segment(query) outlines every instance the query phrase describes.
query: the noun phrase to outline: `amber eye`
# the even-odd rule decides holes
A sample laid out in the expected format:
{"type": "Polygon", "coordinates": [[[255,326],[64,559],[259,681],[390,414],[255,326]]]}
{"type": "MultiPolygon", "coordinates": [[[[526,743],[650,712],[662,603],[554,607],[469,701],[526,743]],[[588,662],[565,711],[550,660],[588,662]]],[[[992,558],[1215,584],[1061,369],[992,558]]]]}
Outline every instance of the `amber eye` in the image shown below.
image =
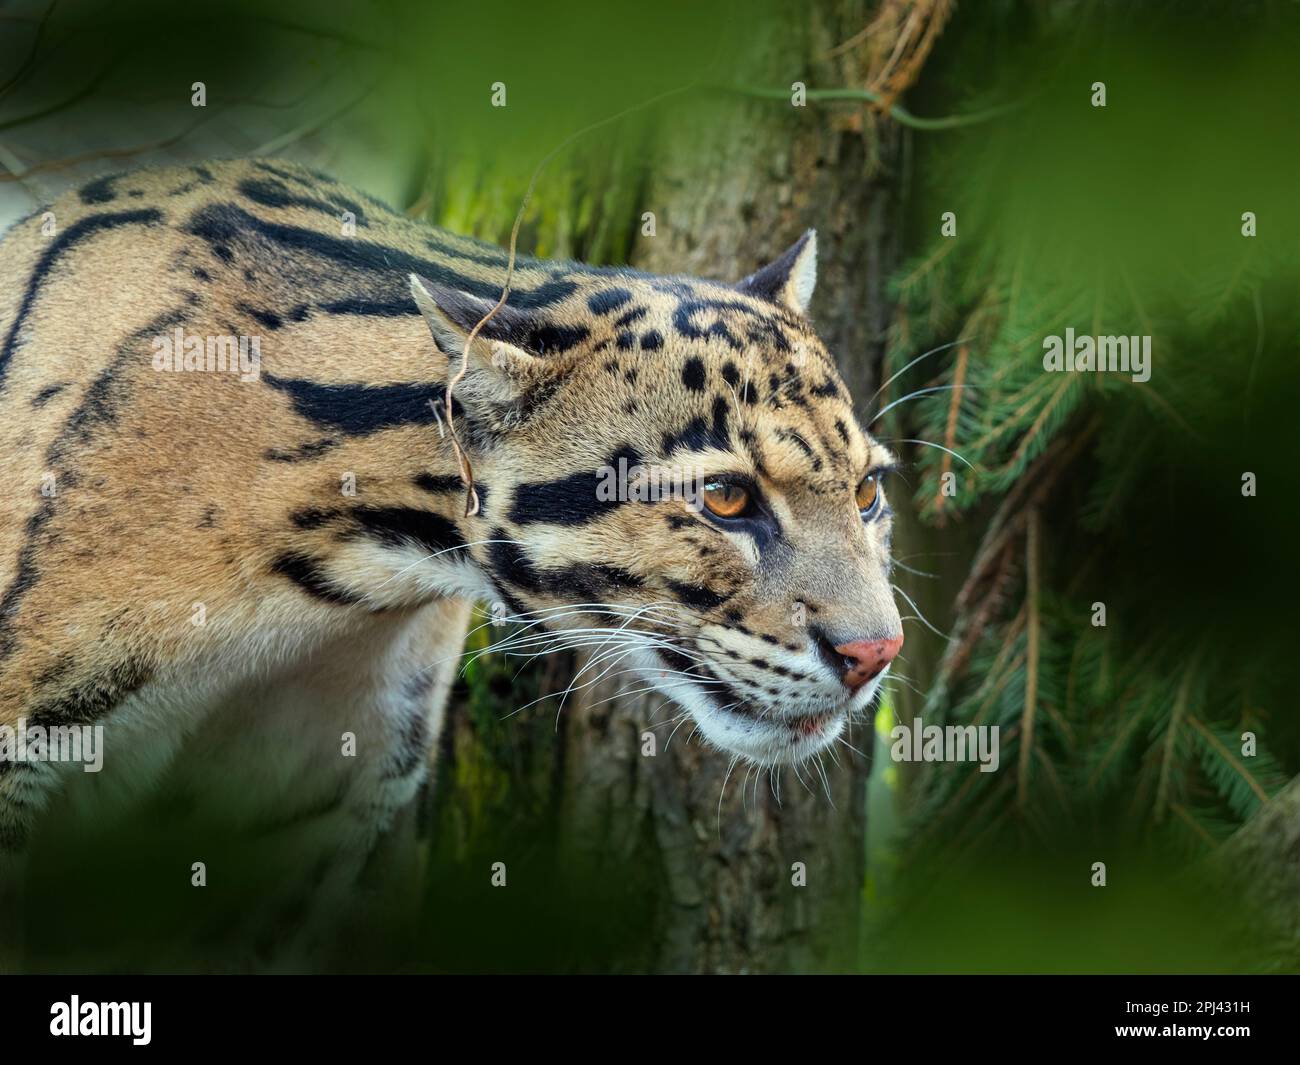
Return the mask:
{"type": "Polygon", "coordinates": [[[879,482],[875,474],[864,477],[856,489],[856,502],[860,511],[864,513],[869,512],[875,505],[879,496],[879,482]]]}
{"type": "Polygon", "coordinates": [[[710,482],[704,485],[701,495],[705,507],[716,516],[724,518],[735,518],[743,515],[750,505],[750,492],[743,487],[735,484],[723,482],[710,482]]]}

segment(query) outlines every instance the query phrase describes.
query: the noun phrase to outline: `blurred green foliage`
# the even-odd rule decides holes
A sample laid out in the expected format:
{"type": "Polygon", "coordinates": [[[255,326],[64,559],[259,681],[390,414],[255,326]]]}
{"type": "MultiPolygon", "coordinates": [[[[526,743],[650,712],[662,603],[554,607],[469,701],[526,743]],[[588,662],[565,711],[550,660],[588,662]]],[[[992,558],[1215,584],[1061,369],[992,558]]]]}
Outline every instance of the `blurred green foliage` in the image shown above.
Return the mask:
{"type": "MultiPolygon", "coordinates": [[[[1296,657],[1290,647],[1297,598],[1295,442],[1300,143],[1293,114],[1300,84],[1293,5],[1135,5],[999,1],[959,7],[906,103],[918,115],[963,114],[1014,101],[1016,110],[965,131],[911,134],[905,226],[909,259],[891,283],[900,307],[887,364],[892,373],[932,346],[965,340],[903,374],[879,402],[962,379],[963,388],[920,396],[887,415],[888,436],[929,439],[963,453],[974,472],[934,448],[917,452],[913,499],[921,516],[948,531],[983,528],[1028,477],[1057,476],[1041,510],[1036,739],[1023,798],[1018,796],[1017,746],[1028,680],[1024,540],[1011,536],[997,580],[975,597],[969,661],[930,692],[927,712],[1004,727],[1003,772],[983,776],[964,764],[901,774],[877,752],[863,968],[886,971],[1197,971],[1259,967],[1266,955],[1257,938],[1232,933],[1231,899],[1180,870],[1243,822],[1300,764],[1296,657]],[[1153,379],[1043,374],[1041,338],[1070,327],[1087,334],[1153,335],[1153,379]],[[1262,754],[1247,765],[1233,755],[1245,728],[1260,733],[1262,754]],[[1108,887],[1088,883],[1092,861],[1108,862],[1108,887]],[[1258,474],[1259,495],[1241,497],[1241,472],[1258,474]],[[956,212],[957,238],[938,235],[944,211],[956,212]],[[1259,236],[1242,237],[1242,211],[1255,212],[1259,236]],[[1107,627],[1089,624],[1095,601],[1108,604],[1107,627]],[[957,496],[940,495],[940,476],[957,472],[957,496]],[[1106,108],[1090,105],[1096,81],[1106,83],[1106,108]]],[[[504,243],[536,165],[577,130],[674,89],[712,82],[743,23],[774,17],[775,5],[641,4],[630,17],[601,4],[438,4],[401,0],[348,7],[133,0],[66,11],[28,107],[6,97],[0,128],[89,98],[149,101],[205,77],[214,98],[259,97],[310,40],[326,82],[358,97],[347,118],[379,128],[411,158],[358,160],[377,174],[398,166],[405,207],[454,230],[504,243]],[[489,107],[493,83],[504,82],[509,106],[489,107]]],[[[469,662],[457,687],[427,843],[433,877],[423,929],[406,939],[383,912],[368,915],[375,941],[356,964],[450,970],[637,969],[658,930],[647,924],[659,869],[596,870],[561,846],[555,701],[544,699],[520,718],[507,712],[565,686],[572,660],[529,666],[488,653],[469,662]],[[506,853],[513,892],[484,890],[492,863],[506,853]]],[[[226,923],[260,897],[273,871],[222,827],[190,823],[175,796],[96,842],[54,831],[43,843],[41,886],[50,912],[79,912],[79,922],[44,926],[39,968],[175,968],[194,961],[192,891],[175,870],[176,854],[202,853],[213,867],[237,871],[213,882],[201,969],[221,958],[226,923]]],[[[689,93],[578,138],[541,171],[519,250],[612,264],[628,260],[661,127],[693,106],[689,93]]],[[[12,36],[3,54],[21,63],[24,50],[12,36]]]]}
{"type": "MultiPolygon", "coordinates": [[[[981,565],[951,623],[956,635],[924,701],[930,718],[1001,726],[1003,772],[984,776],[965,765],[927,765],[908,788],[908,885],[928,884],[937,854],[970,864],[975,907],[1022,906],[1025,885],[1051,881],[1051,849],[1078,840],[1054,918],[1005,937],[992,925],[971,943],[1009,945],[993,967],[1063,968],[1062,957],[1087,967],[1236,968],[1250,955],[1170,949],[1221,929],[1232,900],[1222,894],[1200,920],[1183,908],[1174,876],[1187,859],[1210,852],[1300,769],[1299,661],[1291,649],[1300,572],[1295,552],[1300,516],[1291,463],[1300,398],[1300,271],[1295,122],[1297,11],[1263,4],[1247,19],[1231,6],[997,5],[963,12],[949,27],[914,96],[953,108],[992,98],[1020,100],[1017,111],[975,131],[919,141],[910,259],[893,282],[900,305],[887,362],[893,373],[930,348],[960,340],[900,376],[881,403],[930,387],[885,415],[890,435],[926,439],[958,452],[973,467],[934,447],[917,451],[913,498],[924,519],[947,530],[981,530],[981,565]],[[1142,384],[1121,373],[1044,373],[1044,336],[1151,335],[1151,380],[1142,384]],[[1121,851],[1132,891],[1082,899],[1090,861],[1121,851]],[[1063,940],[1051,930],[1087,928],[1113,906],[1116,938],[1063,940]],[[1037,581],[1031,581],[1029,523],[1037,526],[1037,581]],[[941,215],[956,212],[957,237],[941,236],[941,215]],[[1031,711],[1035,737],[1027,762],[1020,754],[1031,711]],[[1258,734],[1258,755],[1241,755],[1244,732],[1258,734]],[[1258,236],[1243,236],[1243,212],[1254,212],[1258,236]],[[1092,106],[1097,81],[1105,83],[1106,107],[1092,106]],[[1260,485],[1253,498],[1241,491],[1248,471],[1260,485]],[[1095,603],[1106,604],[1105,627],[1094,625],[1095,603]],[[943,493],[944,475],[955,474],[956,495],[943,493]],[[988,862],[1015,870],[994,876],[988,862]]],[[[945,927],[939,907],[903,924],[910,934],[945,927]]]]}

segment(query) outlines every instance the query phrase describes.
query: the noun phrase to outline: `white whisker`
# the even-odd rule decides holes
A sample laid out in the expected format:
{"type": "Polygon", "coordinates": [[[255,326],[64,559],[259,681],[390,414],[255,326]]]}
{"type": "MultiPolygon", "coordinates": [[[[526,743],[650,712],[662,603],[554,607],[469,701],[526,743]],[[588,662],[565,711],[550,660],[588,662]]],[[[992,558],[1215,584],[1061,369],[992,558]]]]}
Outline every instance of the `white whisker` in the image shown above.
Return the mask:
{"type": "Polygon", "coordinates": [[[960,460],[970,469],[974,470],[977,468],[962,455],[956,451],[934,442],[917,439],[905,438],[901,438],[896,440],[886,441],[889,443],[895,443],[899,442],[917,444],[936,448],[949,454],[960,460]]]}
{"type": "Polygon", "coordinates": [[[946,640],[950,639],[949,635],[940,631],[934,626],[924,617],[923,613],[908,593],[895,584],[891,584],[895,591],[902,595],[915,612],[918,619],[928,628],[936,634],[946,640]]]}
{"type": "Polygon", "coordinates": [[[901,369],[887,379],[866,402],[870,403],[895,380],[908,370],[924,359],[967,341],[972,338],[961,338],[932,349],[914,358],[901,369]]]}
{"type": "Polygon", "coordinates": [[[890,410],[899,405],[910,400],[925,395],[945,391],[961,389],[973,389],[975,386],[964,383],[960,385],[952,385],[934,386],[914,391],[887,405],[874,416],[868,424],[868,428],[890,410]]]}

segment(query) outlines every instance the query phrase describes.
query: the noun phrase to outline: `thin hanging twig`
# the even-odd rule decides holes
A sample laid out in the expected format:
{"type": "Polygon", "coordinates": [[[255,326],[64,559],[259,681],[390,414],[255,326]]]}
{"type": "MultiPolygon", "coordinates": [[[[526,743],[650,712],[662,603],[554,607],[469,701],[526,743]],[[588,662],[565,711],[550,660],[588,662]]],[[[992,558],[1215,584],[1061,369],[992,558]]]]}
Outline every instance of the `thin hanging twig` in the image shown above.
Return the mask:
{"type": "Polygon", "coordinates": [[[465,517],[475,516],[480,510],[480,501],[475,487],[472,465],[460,441],[453,416],[453,398],[455,389],[467,372],[471,347],[484,325],[507,303],[516,262],[518,234],[537,181],[544,167],[568,145],[582,136],[637,111],[651,106],[695,87],[693,83],[666,91],[571,133],[541,159],[532,173],[512,227],[506,273],[500,297],[474,326],[466,339],[461,365],[448,384],[445,397],[445,411],[448,428],[462,481],[467,491],[465,517]]]}

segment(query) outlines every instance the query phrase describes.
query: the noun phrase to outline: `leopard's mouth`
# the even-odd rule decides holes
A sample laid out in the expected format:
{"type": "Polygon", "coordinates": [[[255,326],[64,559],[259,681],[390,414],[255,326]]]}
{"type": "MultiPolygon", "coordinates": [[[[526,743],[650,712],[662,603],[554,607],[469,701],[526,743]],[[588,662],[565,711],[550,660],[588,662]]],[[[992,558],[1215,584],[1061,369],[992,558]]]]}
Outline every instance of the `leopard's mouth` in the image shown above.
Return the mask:
{"type": "Polygon", "coordinates": [[[701,733],[711,742],[734,754],[738,754],[761,765],[798,764],[814,756],[837,741],[850,720],[847,707],[801,713],[780,713],[750,705],[730,706],[723,704],[691,709],[701,733]]]}
{"type": "Polygon", "coordinates": [[[675,661],[671,652],[661,653],[670,666],[693,666],[688,677],[684,668],[677,671],[680,680],[669,679],[664,686],[691,714],[704,738],[718,747],[763,765],[799,764],[837,741],[847,726],[854,703],[803,709],[756,703],[711,669],[698,662],[675,661]]]}

